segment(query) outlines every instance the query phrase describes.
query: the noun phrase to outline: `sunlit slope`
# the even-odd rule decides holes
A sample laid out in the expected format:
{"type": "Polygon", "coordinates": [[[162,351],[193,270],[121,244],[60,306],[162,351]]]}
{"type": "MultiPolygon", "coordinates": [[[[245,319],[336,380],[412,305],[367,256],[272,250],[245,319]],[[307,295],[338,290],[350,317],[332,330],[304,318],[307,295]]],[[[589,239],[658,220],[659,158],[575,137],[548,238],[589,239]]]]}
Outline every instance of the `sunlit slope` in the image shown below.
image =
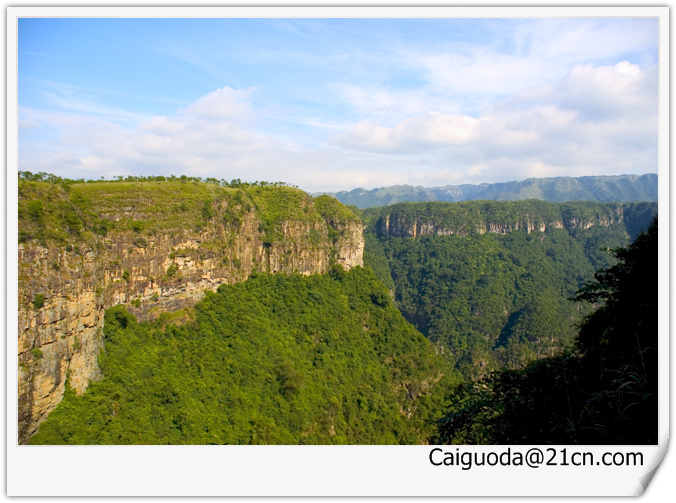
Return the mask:
{"type": "Polygon", "coordinates": [[[200,302],[182,324],[163,322],[140,324],[120,306],[106,313],[105,352],[99,359],[105,379],[93,383],[80,398],[70,391],[33,438],[31,443],[120,444],[301,444],[372,444],[425,443],[435,431],[434,419],[442,410],[442,398],[452,380],[451,372],[430,343],[404,320],[391,301],[385,288],[368,272],[358,267],[348,272],[336,268],[332,275],[297,276],[258,275],[241,284],[223,286],[200,302]]]}

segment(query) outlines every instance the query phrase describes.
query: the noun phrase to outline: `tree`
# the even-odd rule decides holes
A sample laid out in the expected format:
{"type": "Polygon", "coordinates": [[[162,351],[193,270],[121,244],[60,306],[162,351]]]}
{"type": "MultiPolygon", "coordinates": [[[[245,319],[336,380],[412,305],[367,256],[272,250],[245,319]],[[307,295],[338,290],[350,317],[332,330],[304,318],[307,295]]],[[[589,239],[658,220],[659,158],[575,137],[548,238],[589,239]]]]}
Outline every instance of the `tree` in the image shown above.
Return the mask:
{"type": "Polygon", "coordinates": [[[479,382],[466,383],[455,391],[450,401],[452,405],[439,425],[438,443],[531,444],[656,444],[658,431],[657,382],[658,373],[657,280],[657,218],[648,230],[627,247],[614,251],[619,262],[614,266],[597,272],[593,280],[579,290],[575,299],[596,303],[598,308],[582,321],[574,349],[561,356],[536,361],[526,368],[493,373],[479,382]]]}
{"type": "Polygon", "coordinates": [[[657,443],[658,317],[657,217],[648,229],[626,248],[617,250],[615,254],[619,261],[614,267],[596,272],[595,279],[578,292],[578,299],[604,303],[585,319],[580,329],[576,345],[586,362],[596,365],[599,388],[590,399],[587,411],[590,417],[599,421],[607,433],[634,443],[657,443]]]}

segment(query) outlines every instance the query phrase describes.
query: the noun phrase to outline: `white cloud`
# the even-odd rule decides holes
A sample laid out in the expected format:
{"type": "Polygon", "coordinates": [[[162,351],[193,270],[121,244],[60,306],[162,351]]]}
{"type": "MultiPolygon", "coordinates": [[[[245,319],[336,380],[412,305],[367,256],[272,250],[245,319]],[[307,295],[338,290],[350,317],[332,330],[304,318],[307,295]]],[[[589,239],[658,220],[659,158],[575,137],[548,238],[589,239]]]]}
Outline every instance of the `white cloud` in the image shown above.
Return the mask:
{"type": "MultiPolygon", "coordinates": [[[[439,97],[425,98],[423,91],[391,91],[375,88],[343,87],[344,95],[365,115],[336,134],[337,120],[313,130],[317,138],[312,149],[303,146],[296,137],[264,134],[255,128],[261,117],[252,105],[256,89],[237,90],[225,87],[208,94],[171,115],[140,119],[124,127],[111,119],[20,108],[22,128],[20,149],[20,170],[45,171],[73,178],[140,174],[183,174],[230,179],[285,181],[310,191],[335,190],[408,183],[428,186],[512,180],[538,176],[639,173],[656,171],[657,124],[656,67],[644,68],[623,62],[612,65],[578,65],[562,78],[513,95],[475,115],[457,113],[439,97]],[[35,140],[42,131],[52,132],[48,143],[35,140]]],[[[306,117],[305,123],[325,124],[325,119],[306,117]]]]}
{"type": "Polygon", "coordinates": [[[642,56],[638,61],[646,66],[656,63],[657,31],[657,20],[637,19],[612,20],[602,19],[564,19],[503,20],[492,27],[490,39],[485,32],[471,42],[466,41],[448,44],[440,50],[410,49],[401,54],[410,69],[419,71],[427,82],[426,89],[430,93],[447,95],[455,99],[459,107],[456,111],[475,113],[483,107],[521,91],[561,81],[574,65],[597,64],[608,61],[617,61],[628,54],[642,56]]]}
{"type": "Polygon", "coordinates": [[[250,102],[250,97],[253,89],[241,90],[232,89],[226,86],[210,93],[202,97],[187,107],[180,110],[182,114],[193,117],[211,120],[243,120],[251,118],[252,113],[250,102]]]}
{"type": "Polygon", "coordinates": [[[45,171],[72,178],[143,174],[183,174],[230,179],[284,181],[302,186],[308,190],[320,190],[333,181],[347,185],[351,183],[345,176],[347,170],[341,164],[342,158],[334,148],[316,152],[309,151],[288,140],[280,141],[253,131],[250,126],[255,115],[251,110],[249,98],[252,90],[240,91],[225,88],[207,95],[170,117],[161,116],[141,121],[134,127],[124,127],[104,119],[81,115],[50,112],[21,108],[25,121],[40,121],[59,134],[48,144],[43,141],[41,149],[30,148],[20,151],[20,170],[45,171]]]}
{"type": "Polygon", "coordinates": [[[333,137],[333,143],[348,149],[382,154],[421,155],[434,167],[453,166],[466,177],[465,181],[492,181],[516,179],[534,176],[545,176],[656,172],[657,120],[656,66],[644,70],[625,61],[611,66],[578,65],[558,84],[549,84],[524,92],[487,109],[477,117],[431,113],[416,115],[390,127],[367,121],[362,121],[343,133],[333,137]]]}
{"type": "Polygon", "coordinates": [[[150,120],[142,122],[138,124],[138,129],[144,131],[155,134],[166,135],[176,134],[182,132],[186,126],[185,122],[173,120],[167,117],[155,117],[150,120]]]}
{"type": "Polygon", "coordinates": [[[596,120],[641,115],[654,115],[657,103],[657,75],[656,66],[644,72],[636,65],[631,64],[625,61],[612,66],[595,67],[591,65],[577,65],[561,85],[559,92],[559,100],[562,107],[579,110],[584,115],[596,120]]]}
{"type": "Polygon", "coordinates": [[[23,130],[35,128],[41,127],[40,126],[37,121],[31,118],[27,118],[19,117],[18,120],[18,125],[19,129],[25,129],[23,130]]]}
{"type": "Polygon", "coordinates": [[[350,110],[352,114],[358,117],[380,118],[389,121],[405,118],[418,113],[441,108],[448,111],[449,107],[456,108],[447,98],[441,98],[423,89],[388,89],[376,86],[363,87],[355,84],[337,83],[327,86],[327,94],[333,97],[338,101],[344,103],[350,110]]]}
{"type": "Polygon", "coordinates": [[[431,112],[415,116],[405,120],[394,127],[384,127],[373,124],[368,121],[362,121],[343,134],[337,135],[330,139],[330,143],[350,149],[363,150],[374,152],[401,153],[412,154],[421,151],[452,145],[459,145],[467,143],[473,135],[477,120],[471,117],[431,112]]]}
{"type": "Polygon", "coordinates": [[[533,20],[519,24],[516,28],[516,35],[527,49],[521,52],[538,61],[548,61],[555,62],[562,68],[569,68],[576,63],[609,60],[616,60],[626,54],[651,53],[657,45],[657,19],[624,18],[606,19],[549,19],[533,20]]]}
{"type": "Polygon", "coordinates": [[[88,97],[76,96],[72,96],[72,90],[66,88],[57,90],[61,94],[57,94],[46,92],[45,94],[49,99],[52,105],[58,108],[78,113],[83,113],[91,115],[96,115],[113,119],[124,120],[137,120],[142,117],[140,114],[129,112],[120,108],[103,105],[92,100],[88,97]]]}
{"type": "Polygon", "coordinates": [[[454,53],[431,55],[415,55],[415,60],[425,72],[430,83],[430,88],[436,91],[462,95],[463,99],[467,99],[466,95],[474,95],[473,100],[484,99],[497,95],[508,95],[546,80],[551,75],[548,64],[533,64],[532,60],[523,57],[501,54],[478,47],[473,49],[467,54],[454,53]]]}

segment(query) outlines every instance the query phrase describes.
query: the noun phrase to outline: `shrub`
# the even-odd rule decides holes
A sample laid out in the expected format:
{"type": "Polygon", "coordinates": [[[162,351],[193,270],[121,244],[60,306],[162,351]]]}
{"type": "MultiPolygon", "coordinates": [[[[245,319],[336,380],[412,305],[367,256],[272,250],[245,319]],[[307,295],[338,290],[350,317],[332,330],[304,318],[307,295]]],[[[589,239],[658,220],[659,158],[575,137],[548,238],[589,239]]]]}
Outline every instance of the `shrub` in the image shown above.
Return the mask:
{"type": "Polygon", "coordinates": [[[210,220],[213,216],[213,212],[211,206],[211,202],[210,200],[206,200],[203,204],[202,211],[202,216],[205,221],[206,221],[210,220]]]}
{"type": "Polygon", "coordinates": [[[35,309],[39,309],[43,307],[45,299],[43,294],[36,294],[32,303],[32,304],[35,309]]]}
{"type": "Polygon", "coordinates": [[[44,217],[44,213],[42,201],[38,200],[33,200],[28,202],[28,214],[31,219],[36,223],[40,223],[44,217]]]}

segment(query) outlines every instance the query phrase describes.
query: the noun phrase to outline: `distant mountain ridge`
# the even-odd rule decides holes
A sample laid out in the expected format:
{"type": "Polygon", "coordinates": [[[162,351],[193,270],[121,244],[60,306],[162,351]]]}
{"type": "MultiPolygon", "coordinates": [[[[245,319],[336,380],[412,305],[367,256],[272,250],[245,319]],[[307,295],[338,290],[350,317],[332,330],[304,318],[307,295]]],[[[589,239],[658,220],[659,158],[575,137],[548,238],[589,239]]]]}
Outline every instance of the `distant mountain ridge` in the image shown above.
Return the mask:
{"type": "Polygon", "coordinates": [[[558,177],[548,178],[531,178],[521,181],[493,183],[453,185],[431,188],[426,188],[421,186],[399,185],[368,190],[360,188],[330,194],[344,204],[353,205],[361,209],[370,207],[383,206],[404,202],[444,201],[449,202],[476,200],[514,201],[528,199],[537,199],[552,202],[587,201],[608,202],[622,202],[657,201],[658,175],[654,174],[634,175],[627,174],[614,176],[558,177]]]}

